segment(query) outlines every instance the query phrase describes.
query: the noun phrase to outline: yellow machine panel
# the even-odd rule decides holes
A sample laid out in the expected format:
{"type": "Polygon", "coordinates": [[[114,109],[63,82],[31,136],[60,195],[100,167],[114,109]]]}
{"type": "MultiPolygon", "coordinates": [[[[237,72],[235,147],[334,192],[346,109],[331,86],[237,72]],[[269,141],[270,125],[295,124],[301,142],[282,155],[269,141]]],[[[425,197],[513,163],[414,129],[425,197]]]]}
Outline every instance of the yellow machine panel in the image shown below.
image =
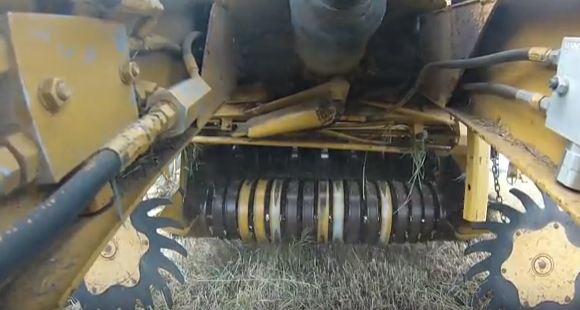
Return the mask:
{"type": "Polygon", "coordinates": [[[4,78],[12,82],[3,84],[4,102],[1,109],[0,122],[3,130],[24,131],[34,138],[40,150],[40,167],[38,174],[38,183],[54,183],[59,181],[74,168],[137,118],[137,105],[131,83],[123,83],[121,76],[121,67],[129,61],[128,36],[124,25],[86,17],[72,17],[64,19],[57,16],[29,13],[9,13],[4,15],[1,22],[6,48],[9,70],[4,73],[4,78]]]}

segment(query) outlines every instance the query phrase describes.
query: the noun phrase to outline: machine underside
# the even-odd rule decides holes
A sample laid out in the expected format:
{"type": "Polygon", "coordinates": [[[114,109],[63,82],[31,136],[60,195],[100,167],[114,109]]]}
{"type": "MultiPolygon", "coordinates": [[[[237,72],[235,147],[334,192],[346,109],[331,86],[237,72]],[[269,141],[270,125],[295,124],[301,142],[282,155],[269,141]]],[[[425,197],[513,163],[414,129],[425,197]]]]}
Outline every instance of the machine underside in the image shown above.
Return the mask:
{"type": "Polygon", "coordinates": [[[496,239],[485,239],[468,247],[465,253],[484,252],[492,254],[468,271],[467,277],[487,272],[474,302],[490,300],[489,309],[577,309],[580,297],[578,225],[580,197],[580,139],[570,118],[575,112],[577,72],[572,68],[580,62],[577,0],[567,0],[548,8],[542,0],[464,1],[343,0],[147,1],[56,0],[52,1],[0,1],[0,74],[0,87],[7,96],[0,106],[0,309],[42,309],[62,306],[72,294],[85,309],[134,308],[136,301],[152,307],[150,287],[160,290],[171,308],[171,294],[160,268],[183,283],[181,270],[165,254],[164,249],[187,255],[186,250],[169,235],[237,239],[249,243],[278,243],[304,239],[319,243],[361,243],[375,245],[470,239],[491,232],[496,239]],[[510,159],[513,169],[529,176],[544,194],[543,209],[523,192],[513,192],[527,211],[522,213],[501,201],[497,167],[498,152],[510,159]],[[151,198],[146,191],[162,179],[174,179],[163,197],[151,198]],[[488,199],[490,158],[495,184],[495,199],[488,199]],[[500,220],[488,219],[488,209],[501,214],[500,220]]]}

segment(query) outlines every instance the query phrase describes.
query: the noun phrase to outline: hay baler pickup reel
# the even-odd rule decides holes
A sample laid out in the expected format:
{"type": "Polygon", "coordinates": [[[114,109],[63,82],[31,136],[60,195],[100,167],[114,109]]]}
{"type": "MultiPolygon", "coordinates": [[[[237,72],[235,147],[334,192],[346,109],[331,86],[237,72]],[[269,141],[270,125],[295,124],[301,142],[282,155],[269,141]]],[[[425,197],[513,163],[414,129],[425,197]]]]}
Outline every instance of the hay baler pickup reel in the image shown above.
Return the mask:
{"type": "Polygon", "coordinates": [[[449,7],[442,1],[319,0],[186,2],[74,0],[19,4],[0,1],[2,9],[59,14],[7,13],[2,16],[1,86],[9,95],[1,107],[0,127],[3,195],[0,201],[0,308],[46,309],[65,304],[71,293],[86,308],[133,308],[138,299],[145,307],[153,305],[149,288],[160,289],[171,307],[171,295],[159,268],[183,281],[180,270],[160,251],[165,248],[185,255],[183,248],[165,233],[276,243],[304,237],[320,243],[335,242],[378,244],[464,239],[489,231],[497,238],[472,245],[466,252],[490,252],[492,257],[473,267],[468,276],[488,271],[477,297],[492,293],[489,308],[576,309],[577,299],[578,227],[577,133],[571,119],[576,113],[577,38],[561,38],[576,34],[578,4],[572,0],[563,0],[560,7],[545,7],[540,0],[464,1],[449,7]],[[504,204],[487,201],[489,144],[512,161],[545,192],[545,208],[540,208],[524,193],[514,192],[528,211],[520,214],[504,204]],[[179,178],[169,200],[141,200],[168,166],[179,167],[179,178]],[[488,207],[504,214],[507,223],[486,222],[488,207]],[[545,285],[563,280],[564,287],[539,293],[545,285]],[[546,236],[562,247],[537,246],[546,236]],[[159,216],[154,215],[157,206],[166,206],[159,216]],[[169,164],[181,155],[181,164],[169,164]],[[559,68],[553,79],[553,65],[559,68]]]}

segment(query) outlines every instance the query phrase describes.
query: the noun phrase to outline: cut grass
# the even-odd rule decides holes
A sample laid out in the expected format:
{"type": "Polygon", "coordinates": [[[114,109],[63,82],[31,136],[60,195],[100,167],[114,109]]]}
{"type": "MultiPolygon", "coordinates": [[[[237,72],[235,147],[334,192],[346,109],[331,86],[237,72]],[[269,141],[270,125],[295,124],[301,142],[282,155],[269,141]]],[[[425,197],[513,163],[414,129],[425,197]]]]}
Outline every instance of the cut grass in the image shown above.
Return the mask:
{"type": "MultiPolygon", "coordinates": [[[[466,243],[452,242],[438,242],[414,245],[393,245],[385,248],[361,246],[333,245],[320,246],[301,243],[280,246],[250,247],[237,242],[229,242],[212,239],[184,239],[184,243],[191,254],[186,258],[174,257],[182,267],[186,280],[185,286],[170,280],[175,302],[174,309],[470,309],[470,297],[476,289],[476,284],[472,282],[463,283],[463,275],[466,269],[474,263],[475,258],[465,258],[462,253],[466,243]]],[[[160,293],[156,293],[156,309],[167,309],[160,293]]]]}

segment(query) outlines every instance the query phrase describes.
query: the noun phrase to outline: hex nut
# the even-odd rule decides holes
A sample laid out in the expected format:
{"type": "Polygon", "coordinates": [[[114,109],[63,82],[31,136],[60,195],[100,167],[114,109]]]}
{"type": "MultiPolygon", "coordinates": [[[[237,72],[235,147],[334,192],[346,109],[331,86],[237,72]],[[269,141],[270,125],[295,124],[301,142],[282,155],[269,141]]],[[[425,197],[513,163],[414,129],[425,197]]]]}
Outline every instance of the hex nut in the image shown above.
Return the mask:
{"type": "Polygon", "coordinates": [[[135,82],[138,78],[141,72],[139,66],[136,62],[132,61],[131,61],[126,63],[120,68],[121,81],[126,84],[131,84],[135,82]]]}
{"type": "Polygon", "coordinates": [[[62,107],[72,96],[72,90],[64,80],[60,78],[52,77],[54,78],[49,78],[42,81],[39,86],[39,92],[40,100],[44,107],[48,110],[53,113],[58,112],[62,107]]]}
{"type": "Polygon", "coordinates": [[[21,183],[21,172],[19,164],[17,160],[7,147],[0,147],[0,196],[9,194],[19,187],[21,183]]]}
{"type": "Polygon", "coordinates": [[[175,119],[172,123],[170,130],[165,133],[163,137],[174,137],[186,131],[190,127],[197,117],[197,104],[208,94],[211,89],[207,83],[199,76],[181,82],[167,89],[159,89],[149,96],[147,100],[147,106],[153,107],[162,102],[166,102],[170,103],[174,106],[176,113],[175,119]]]}
{"type": "Polygon", "coordinates": [[[8,147],[17,160],[21,168],[22,174],[22,178],[21,183],[27,184],[33,181],[37,177],[39,169],[39,154],[38,149],[34,141],[25,134],[21,132],[17,132],[9,135],[3,139],[2,144],[8,147]]]}
{"type": "Polygon", "coordinates": [[[568,93],[569,89],[569,82],[567,78],[559,76],[554,76],[549,82],[549,86],[558,96],[562,97],[564,96],[568,93]]]}

